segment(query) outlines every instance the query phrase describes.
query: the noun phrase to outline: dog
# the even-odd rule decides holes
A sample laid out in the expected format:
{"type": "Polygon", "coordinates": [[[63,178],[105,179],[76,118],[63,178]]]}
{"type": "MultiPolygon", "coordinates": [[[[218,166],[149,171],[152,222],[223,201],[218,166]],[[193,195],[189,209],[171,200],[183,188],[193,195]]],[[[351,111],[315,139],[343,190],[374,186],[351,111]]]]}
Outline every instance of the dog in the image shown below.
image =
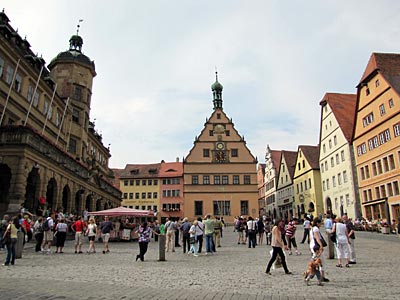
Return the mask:
{"type": "Polygon", "coordinates": [[[317,257],[318,258],[312,258],[309,262],[306,270],[303,274],[307,285],[309,285],[309,281],[316,275],[318,280],[318,285],[323,285],[321,281],[321,277],[320,268],[322,267],[322,263],[321,259],[317,257]]]}

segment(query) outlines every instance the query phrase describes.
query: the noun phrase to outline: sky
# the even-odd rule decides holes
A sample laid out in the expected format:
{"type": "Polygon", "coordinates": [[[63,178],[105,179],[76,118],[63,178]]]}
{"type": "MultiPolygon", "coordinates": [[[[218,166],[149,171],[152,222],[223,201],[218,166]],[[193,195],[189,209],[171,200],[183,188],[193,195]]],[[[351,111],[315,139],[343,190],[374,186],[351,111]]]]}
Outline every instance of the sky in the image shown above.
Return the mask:
{"type": "Polygon", "coordinates": [[[126,164],[156,163],[162,161],[171,162],[186,157],[213,110],[211,85],[215,80],[215,70],[218,69],[218,78],[223,87],[223,111],[231,118],[240,135],[244,137],[250,150],[260,163],[264,163],[267,144],[274,150],[297,150],[298,145],[317,145],[319,141],[320,102],[326,92],[354,93],[372,52],[400,53],[400,1],[390,0],[323,0],[258,0],[248,1],[226,0],[151,0],[147,1],[127,0],[104,1],[100,0],[2,0],[1,4],[10,20],[11,26],[30,42],[32,51],[43,57],[48,65],[59,52],[68,50],[70,37],[75,34],[78,20],[83,19],[79,33],[83,39],[83,53],[95,62],[97,75],[93,87],[91,120],[95,120],[96,130],[103,135],[103,144],[111,150],[110,168],[124,168],[126,164]]]}

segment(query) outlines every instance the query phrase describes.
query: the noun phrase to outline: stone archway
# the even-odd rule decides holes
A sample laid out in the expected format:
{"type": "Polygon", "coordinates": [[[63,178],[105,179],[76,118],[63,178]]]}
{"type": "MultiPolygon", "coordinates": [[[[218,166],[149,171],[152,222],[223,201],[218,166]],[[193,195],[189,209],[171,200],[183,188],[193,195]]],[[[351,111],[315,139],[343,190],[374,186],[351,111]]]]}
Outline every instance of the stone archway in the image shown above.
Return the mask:
{"type": "Polygon", "coordinates": [[[101,198],[97,200],[96,203],[96,211],[101,211],[102,209],[101,202],[101,198]]]}
{"type": "Polygon", "coordinates": [[[71,191],[68,185],[65,185],[62,192],[62,202],[63,211],[64,213],[69,212],[70,212],[71,206],[71,191]]]}
{"type": "Polygon", "coordinates": [[[90,193],[86,198],[85,205],[85,209],[87,209],[89,211],[93,211],[93,197],[90,193]]]}
{"type": "Polygon", "coordinates": [[[75,195],[75,210],[74,214],[78,215],[76,216],[81,216],[82,214],[82,197],[84,193],[84,191],[85,190],[81,189],[77,191],[75,195]]]}
{"type": "Polygon", "coordinates": [[[11,169],[5,164],[0,164],[0,213],[4,212],[8,210],[9,200],[9,193],[11,182],[11,176],[12,178],[11,169]]]}
{"type": "Polygon", "coordinates": [[[332,206],[332,202],[330,198],[331,197],[327,197],[325,202],[326,204],[326,212],[328,213],[332,213],[333,211],[332,206]]]}
{"type": "Polygon", "coordinates": [[[37,209],[39,204],[40,181],[39,169],[38,167],[33,167],[29,174],[28,175],[26,182],[24,207],[30,211],[31,212],[36,212],[37,209]]]}
{"type": "Polygon", "coordinates": [[[56,209],[57,201],[57,183],[55,178],[53,177],[48,181],[46,193],[46,199],[47,209],[53,211],[57,210],[56,209]]]}

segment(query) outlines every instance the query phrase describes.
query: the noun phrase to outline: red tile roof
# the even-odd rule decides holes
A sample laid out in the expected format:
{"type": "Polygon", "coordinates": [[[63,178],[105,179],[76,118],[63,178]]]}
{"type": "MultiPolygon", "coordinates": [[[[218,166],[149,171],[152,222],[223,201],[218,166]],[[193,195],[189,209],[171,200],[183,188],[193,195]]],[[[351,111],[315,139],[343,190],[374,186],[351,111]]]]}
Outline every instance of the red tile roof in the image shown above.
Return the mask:
{"type": "Polygon", "coordinates": [[[183,175],[183,162],[162,162],[159,174],[159,177],[182,177],[183,175]]]}
{"type": "Polygon", "coordinates": [[[398,77],[400,74],[400,54],[392,53],[372,53],[370,57],[369,61],[360,81],[360,83],[366,80],[370,75],[376,71],[379,71],[385,78],[389,78],[393,76],[398,77]]]}
{"type": "Polygon", "coordinates": [[[301,149],[302,152],[306,159],[310,165],[312,169],[320,169],[319,164],[319,146],[301,145],[299,146],[299,150],[301,149]]]}
{"type": "Polygon", "coordinates": [[[294,175],[296,164],[297,153],[296,151],[292,151],[282,150],[282,160],[284,159],[286,163],[289,175],[292,180],[294,175]]]}
{"type": "Polygon", "coordinates": [[[159,172],[161,163],[157,163],[153,164],[127,164],[124,169],[112,169],[114,173],[115,177],[122,179],[125,178],[151,178],[158,177],[159,172]]]}
{"type": "Polygon", "coordinates": [[[357,103],[357,95],[355,94],[326,93],[320,104],[323,108],[327,102],[328,103],[345,137],[349,143],[351,142],[353,130],[354,129],[357,103]]]}
{"type": "Polygon", "coordinates": [[[273,164],[277,171],[278,169],[279,171],[281,157],[282,153],[282,151],[280,150],[271,150],[271,156],[273,164]]]}

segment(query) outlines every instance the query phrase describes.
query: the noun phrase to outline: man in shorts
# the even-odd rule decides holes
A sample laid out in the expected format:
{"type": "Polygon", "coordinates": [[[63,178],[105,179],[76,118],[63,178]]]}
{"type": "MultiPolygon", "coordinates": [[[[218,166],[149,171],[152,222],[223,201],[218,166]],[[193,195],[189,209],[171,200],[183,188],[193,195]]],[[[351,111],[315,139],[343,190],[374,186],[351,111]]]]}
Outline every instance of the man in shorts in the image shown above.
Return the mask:
{"type": "Polygon", "coordinates": [[[51,247],[54,236],[53,232],[54,228],[54,220],[55,214],[52,212],[50,215],[44,222],[47,222],[48,226],[46,231],[45,229],[43,234],[44,234],[42,243],[41,252],[44,253],[51,254],[51,247]],[[47,249],[45,248],[46,246],[47,244],[47,249]]]}
{"type": "Polygon", "coordinates": [[[109,253],[109,243],[110,233],[112,229],[113,231],[113,224],[110,220],[109,222],[109,218],[106,216],[104,220],[101,224],[100,228],[101,230],[101,234],[103,242],[104,247],[103,254],[109,253]]]}
{"type": "Polygon", "coordinates": [[[78,216],[76,221],[71,225],[71,229],[75,232],[75,254],[80,253],[78,254],[82,254],[82,247],[85,229],[85,223],[82,221],[81,216],[78,216]]]}

